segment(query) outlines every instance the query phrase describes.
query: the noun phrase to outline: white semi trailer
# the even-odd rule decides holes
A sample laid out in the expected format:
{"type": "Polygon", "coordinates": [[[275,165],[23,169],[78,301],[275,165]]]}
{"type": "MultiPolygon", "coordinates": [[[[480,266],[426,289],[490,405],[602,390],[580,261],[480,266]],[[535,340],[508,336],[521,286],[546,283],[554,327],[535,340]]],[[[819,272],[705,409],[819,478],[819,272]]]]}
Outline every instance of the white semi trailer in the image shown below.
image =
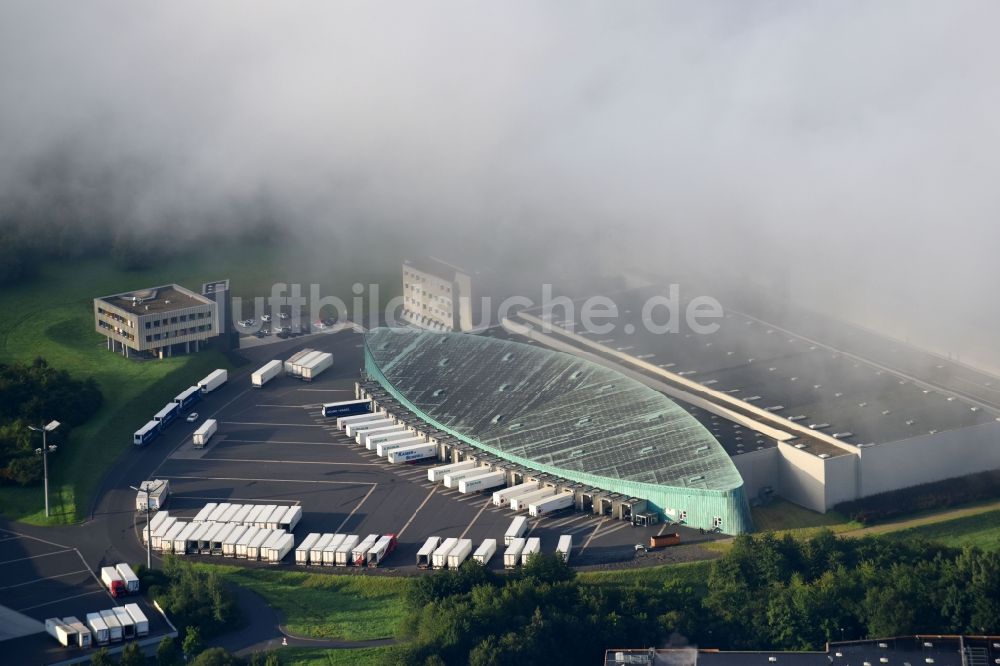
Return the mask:
{"type": "Polygon", "coordinates": [[[530,504],[551,496],[557,492],[554,488],[544,488],[534,492],[512,498],[510,508],[516,512],[526,510],[530,504]]]}
{"type": "Polygon", "coordinates": [[[401,448],[414,445],[425,442],[422,437],[414,436],[410,437],[389,442],[382,441],[377,444],[376,452],[379,457],[385,457],[390,451],[401,448]]]}
{"type": "Polygon", "coordinates": [[[205,446],[217,430],[217,421],[214,419],[207,419],[193,434],[192,439],[194,448],[199,449],[205,446]]]}
{"type": "Polygon", "coordinates": [[[448,473],[477,468],[479,463],[472,461],[464,461],[445,465],[432,468],[428,470],[428,481],[435,483],[441,481],[443,476],[448,473]]]}
{"type": "Polygon", "coordinates": [[[528,505],[529,515],[535,517],[554,512],[571,507],[575,506],[575,498],[573,493],[569,493],[563,492],[537,502],[533,502],[528,505]]]}
{"type": "Polygon", "coordinates": [[[507,506],[512,498],[536,489],[540,486],[538,482],[527,482],[493,492],[493,506],[507,506]]]}
{"type": "Polygon", "coordinates": [[[556,552],[564,562],[568,562],[569,560],[573,545],[572,535],[567,534],[565,535],[561,535],[558,541],[556,552]]]}
{"type": "Polygon", "coordinates": [[[283,366],[282,361],[278,360],[272,360],[260,368],[251,375],[251,385],[255,388],[261,388],[270,381],[281,374],[283,366]]]}
{"type": "Polygon", "coordinates": [[[495,554],[497,549],[497,539],[485,539],[476,550],[473,554],[473,559],[483,565],[486,566],[495,554]]]}
{"type": "Polygon", "coordinates": [[[489,472],[488,468],[478,467],[474,468],[449,472],[439,477],[443,482],[443,485],[447,488],[457,488],[459,481],[466,478],[470,478],[478,476],[482,476],[484,472],[489,472]]]}
{"type": "Polygon", "coordinates": [[[513,519],[505,534],[504,545],[509,545],[517,538],[524,536],[528,529],[528,522],[526,516],[518,516],[513,519]]]}
{"type": "Polygon", "coordinates": [[[458,540],[457,538],[446,538],[435,550],[432,555],[432,567],[435,569],[444,569],[447,565],[447,558],[452,549],[454,549],[457,544],[458,540]]]}
{"type": "Polygon", "coordinates": [[[366,446],[368,438],[379,435],[405,431],[406,427],[401,424],[395,423],[391,425],[386,425],[358,432],[355,439],[357,443],[363,446],[366,446]]]}
{"type": "Polygon", "coordinates": [[[540,552],[540,539],[537,537],[531,537],[526,540],[524,547],[521,553],[521,564],[527,564],[533,556],[540,552]]]}
{"type": "Polygon", "coordinates": [[[409,430],[404,430],[402,431],[382,434],[377,436],[368,438],[365,445],[367,450],[376,451],[378,444],[383,443],[397,441],[414,437],[414,432],[409,430]]]}
{"type": "Polygon", "coordinates": [[[502,471],[496,471],[463,478],[459,481],[458,488],[459,492],[463,494],[482,491],[504,485],[506,481],[506,473],[502,471]]]}
{"type": "Polygon", "coordinates": [[[447,558],[448,568],[454,570],[459,568],[471,554],[473,549],[473,542],[469,539],[459,539],[454,547],[448,554],[447,558]]]}
{"type": "Polygon", "coordinates": [[[409,446],[405,446],[389,451],[387,458],[389,463],[394,464],[412,462],[418,460],[437,457],[437,445],[432,443],[421,443],[409,446]]]}
{"type": "Polygon", "coordinates": [[[228,378],[227,370],[223,369],[216,369],[200,381],[197,385],[202,394],[207,394],[219,388],[227,382],[228,378]]]}
{"type": "Polygon", "coordinates": [[[520,537],[512,540],[507,547],[504,553],[504,567],[510,569],[515,568],[520,562],[521,554],[525,546],[526,539],[520,537]]]}
{"type": "Polygon", "coordinates": [[[421,548],[417,551],[416,562],[418,568],[430,568],[432,564],[432,556],[434,552],[441,543],[441,537],[433,536],[427,539],[421,548]]]}

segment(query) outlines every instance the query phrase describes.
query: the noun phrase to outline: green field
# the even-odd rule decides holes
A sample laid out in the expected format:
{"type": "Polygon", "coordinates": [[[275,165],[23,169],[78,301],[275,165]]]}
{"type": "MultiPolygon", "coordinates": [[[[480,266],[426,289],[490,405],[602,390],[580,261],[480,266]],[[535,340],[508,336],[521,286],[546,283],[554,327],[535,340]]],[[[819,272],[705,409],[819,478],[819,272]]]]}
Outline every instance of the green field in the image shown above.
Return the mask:
{"type": "MultiPolygon", "coordinates": [[[[44,519],[42,487],[0,487],[0,513],[10,518],[37,524],[75,522],[87,516],[94,491],[114,460],[130,448],[131,435],[174,395],[216,367],[232,367],[222,355],[211,351],[153,361],[128,360],[106,350],[105,338],[93,331],[93,297],[172,282],[197,290],[204,281],[230,277],[235,296],[269,295],[274,281],[320,284],[322,294],[349,298],[353,281],[382,281],[382,302],[390,297],[397,280],[390,271],[379,274],[370,269],[352,275],[353,263],[302,265],[293,258],[261,246],[232,248],[224,255],[208,252],[165,263],[154,270],[123,272],[106,260],[46,265],[38,277],[22,285],[0,291],[0,308],[6,315],[0,322],[0,362],[29,361],[41,355],[53,366],[79,378],[94,377],[103,392],[104,406],[87,424],[75,430],[68,439],[54,438],[60,449],[50,460],[50,496],[53,518],[44,519]]],[[[58,413],[46,417],[59,419],[58,413]]]]}
{"type": "Polygon", "coordinates": [[[670,580],[682,586],[690,586],[695,590],[703,590],[712,565],[711,561],[695,562],[663,565],[633,569],[625,569],[605,571],[582,572],[578,574],[578,580],[587,585],[598,587],[661,587],[670,580]]]}
{"type": "Polygon", "coordinates": [[[772,532],[781,533],[788,532],[800,538],[808,538],[824,529],[837,533],[859,528],[861,524],[850,520],[836,511],[831,511],[821,514],[781,499],[776,499],[767,505],[751,508],[751,515],[757,532],[772,532]]]}
{"type": "Polygon", "coordinates": [[[919,538],[937,542],[947,546],[960,548],[968,546],[980,548],[984,550],[1000,550],[1000,510],[987,512],[902,530],[888,534],[889,538],[919,538]]]}
{"type": "Polygon", "coordinates": [[[380,666],[385,663],[391,648],[384,647],[376,648],[340,649],[290,648],[279,651],[283,662],[287,666],[380,666]]]}
{"type": "Polygon", "coordinates": [[[368,640],[394,637],[406,612],[405,595],[411,579],[381,576],[349,575],[328,575],[290,571],[279,571],[264,569],[250,569],[221,565],[198,565],[208,567],[221,573],[229,580],[257,592],[275,609],[283,615],[286,628],[293,635],[312,638],[352,640],[368,640]]]}

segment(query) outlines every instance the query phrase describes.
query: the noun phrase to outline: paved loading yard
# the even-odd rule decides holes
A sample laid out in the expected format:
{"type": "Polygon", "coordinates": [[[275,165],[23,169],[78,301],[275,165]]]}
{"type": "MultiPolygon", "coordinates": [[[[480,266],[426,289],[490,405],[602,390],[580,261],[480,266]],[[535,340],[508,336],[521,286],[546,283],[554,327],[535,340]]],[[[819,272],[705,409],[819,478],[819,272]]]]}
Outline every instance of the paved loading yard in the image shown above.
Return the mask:
{"type": "MultiPolygon", "coordinates": [[[[171,515],[193,516],[207,501],[301,504],[305,513],[295,532],[297,544],[310,532],[341,532],[361,535],[397,533],[401,543],[385,563],[387,568],[415,569],[415,554],[428,536],[471,538],[477,546],[484,538],[497,538],[500,545],[491,566],[502,569],[503,536],[514,515],[508,510],[491,507],[491,493],[466,496],[427,481],[426,471],[432,464],[391,465],[357,445],[335,428],[335,420],[322,417],[319,403],[353,398],[353,388],[361,362],[360,335],[349,332],[311,338],[308,346],[334,352],[335,366],[311,384],[280,376],[262,389],[248,388],[215,413],[220,429],[206,450],[194,451],[187,442],[159,467],[154,476],[172,480],[171,515]]],[[[543,552],[554,552],[560,534],[574,535],[573,565],[590,565],[632,560],[634,543],[648,540],[648,535],[675,529],[660,525],[646,529],[584,513],[568,512],[530,520],[532,536],[541,537],[543,552]]],[[[685,541],[706,539],[696,531],[681,528],[685,541]]],[[[266,349],[259,349],[254,363],[261,364],[270,358],[266,349]]]]}

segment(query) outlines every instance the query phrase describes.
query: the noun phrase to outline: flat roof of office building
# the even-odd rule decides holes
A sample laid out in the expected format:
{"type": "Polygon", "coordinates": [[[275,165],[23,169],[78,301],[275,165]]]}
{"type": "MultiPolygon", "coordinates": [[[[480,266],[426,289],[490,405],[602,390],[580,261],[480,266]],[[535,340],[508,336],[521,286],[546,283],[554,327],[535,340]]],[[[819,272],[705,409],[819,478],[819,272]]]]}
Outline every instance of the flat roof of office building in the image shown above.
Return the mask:
{"type": "Polygon", "coordinates": [[[212,301],[181,286],[173,284],[143,289],[135,290],[96,299],[138,315],[168,312],[214,303],[212,301]]]}

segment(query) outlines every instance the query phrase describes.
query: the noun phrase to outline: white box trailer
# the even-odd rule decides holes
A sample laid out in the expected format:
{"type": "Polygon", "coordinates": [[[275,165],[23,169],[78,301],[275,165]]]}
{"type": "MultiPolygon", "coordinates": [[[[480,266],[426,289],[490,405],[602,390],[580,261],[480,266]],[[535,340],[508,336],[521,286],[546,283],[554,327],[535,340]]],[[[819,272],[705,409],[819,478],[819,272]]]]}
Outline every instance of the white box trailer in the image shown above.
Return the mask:
{"type": "Polygon", "coordinates": [[[258,550],[258,559],[262,561],[267,561],[269,557],[269,551],[278,547],[279,544],[288,533],[278,530],[271,530],[270,535],[260,546],[258,550]]]}
{"type": "Polygon", "coordinates": [[[441,543],[441,537],[433,536],[428,538],[420,549],[418,550],[416,558],[416,565],[420,568],[426,569],[432,565],[432,557],[433,553],[441,543]]]}
{"type": "Polygon", "coordinates": [[[78,644],[77,633],[75,628],[64,623],[64,621],[58,618],[49,618],[44,621],[46,632],[65,647],[78,644]]]}
{"type": "Polygon", "coordinates": [[[150,420],[133,434],[133,444],[137,446],[143,446],[146,444],[160,432],[160,422],[154,420],[150,420]]]}
{"type": "Polygon", "coordinates": [[[284,532],[274,544],[265,550],[266,558],[262,558],[271,563],[280,563],[294,547],[294,535],[284,532]]]}
{"type": "Polygon", "coordinates": [[[228,374],[226,369],[216,369],[196,384],[204,395],[217,389],[223,385],[228,381],[228,374]]]}
{"type": "Polygon", "coordinates": [[[263,544],[269,540],[275,532],[265,528],[260,528],[257,533],[247,545],[246,558],[250,560],[258,560],[263,544]]]}
{"type": "Polygon", "coordinates": [[[368,438],[379,435],[406,431],[406,427],[402,424],[394,423],[391,425],[387,425],[358,432],[356,439],[357,443],[363,446],[367,445],[368,438]]]}
{"type": "Polygon", "coordinates": [[[236,546],[239,541],[246,532],[250,528],[240,523],[234,523],[232,531],[227,536],[223,543],[222,552],[223,556],[230,557],[236,557],[236,546]]]}
{"type": "Polygon", "coordinates": [[[309,563],[311,565],[323,565],[323,552],[335,535],[330,533],[323,533],[315,543],[311,545],[308,557],[309,563]]]}
{"type": "Polygon", "coordinates": [[[223,524],[213,535],[209,544],[209,552],[214,555],[219,554],[223,554],[225,542],[234,529],[241,526],[229,522],[223,524]]]}
{"type": "Polygon", "coordinates": [[[88,628],[92,631],[93,643],[99,645],[105,645],[109,643],[110,639],[110,631],[102,616],[99,612],[86,614],[86,621],[88,628]]]}
{"type": "Polygon", "coordinates": [[[261,513],[266,509],[266,505],[252,505],[251,509],[243,520],[244,524],[251,526],[258,526],[257,523],[261,513]]]}
{"type": "Polygon", "coordinates": [[[261,530],[256,525],[245,525],[246,530],[237,542],[235,546],[235,556],[238,558],[246,559],[249,545],[261,530]]]}
{"type": "Polygon", "coordinates": [[[148,635],[149,631],[149,622],[147,617],[137,603],[129,603],[124,606],[125,611],[128,613],[135,625],[135,632],[138,637],[148,635]]]}
{"type": "Polygon", "coordinates": [[[509,504],[511,498],[538,489],[540,483],[532,481],[505,488],[498,491],[494,491],[493,496],[493,506],[504,506],[509,504]]]}
{"type": "Polygon", "coordinates": [[[253,509],[254,505],[245,504],[234,514],[230,520],[231,522],[242,525],[246,524],[246,518],[253,509]]]}
{"type": "Polygon", "coordinates": [[[351,563],[357,566],[365,566],[368,552],[376,543],[381,535],[375,534],[369,534],[352,549],[351,554],[351,563]]]}
{"type": "Polygon", "coordinates": [[[308,363],[301,366],[300,376],[303,381],[311,381],[333,365],[333,355],[324,351],[321,355],[314,358],[308,363]]]}
{"type": "Polygon", "coordinates": [[[557,555],[565,562],[568,562],[570,557],[573,545],[572,535],[566,534],[560,536],[556,550],[557,555]]]}
{"type": "Polygon", "coordinates": [[[165,504],[169,496],[170,490],[169,480],[152,480],[140,482],[139,490],[136,495],[136,510],[142,512],[147,511],[147,502],[149,511],[159,511],[165,504]]]}
{"type": "Polygon", "coordinates": [[[159,525],[163,523],[166,519],[171,517],[168,511],[159,511],[153,515],[149,521],[149,526],[151,531],[155,531],[159,525]]]}
{"type": "Polygon", "coordinates": [[[345,426],[345,433],[348,437],[356,439],[361,433],[380,428],[394,425],[392,419],[388,418],[383,415],[372,415],[372,420],[350,423],[345,426]]]}
{"type": "Polygon", "coordinates": [[[324,353],[317,350],[310,350],[308,354],[304,355],[292,364],[292,370],[291,375],[296,377],[301,378],[303,373],[304,368],[312,363],[324,353]]]}
{"type": "Polygon", "coordinates": [[[289,509],[289,507],[285,505],[276,505],[274,510],[268,515],[265,521],[265,527],[275,530],[282,529],[280,523],[281,520],[289,509]]]}
{"type": "Polygon", "coordinates": [[[186,551],[192,553],[197,553],[201,551],[204,540],[208,533],[214,529],[217,523],[209,522],[200,524],[199,529],[194,532],[189,539],[191,547],[186,551]]]}
{"type": "Polygon", "coordinates": [[[458,569],[472,553],[473,547],[473,542],[469,539],[459,539],[456,543],[454,548],[447,554],[447,565],[449,569],[458,569]]]}
{"type": "Polygon", "coordinates": [[[140,581],[138,577],[127,563],[120,563],[114,566],[119,575],[125,583],[126,591],[131,594],[139,593],[140,589],[140,581]]]}
{"type": "Polygon", "coordinates": [[[457,488],[459,483],[462,479],[480,476],[490,471],[487,467],[477,467],[475,468],[449,472],[440,477],[443,483],[446,488],[457,488]]]}
{"type": "Polygon", "coordinates": [[[321,533],[309,533],[295,550],[295,561],[297,565],[309,565],[309,560],[310,550],[315,543],[319,540],[322,535],[321,533]]]}
{"type": "MultiPolygon", "coordinates": [[[[159,537],[154,536],[152,546],[155,549],[162,552],[170,553],[174,552],[175,540],[187,529],[188,524],[182,521],[176,521],[167,532],[159,537]]],[[[182,549],[180,554],[184,554],[182,549]]]]}
{"type": "Polygon", "coordinates": [[[217,509],[218,505],[217,503],[207,503],[194,517],[192,522],[207,522],[211,514],[217,509]]]}
{"type": "Polygon", "coordinates": [[[463,462],[454,463],[435,467],[428,470],[427,477],[430,482],[439,482],[445,474],[464,470],[477,468],[480,463],[473,461],[461,461],[463,462]]]}
{"type": "Polygon", "coordinates": [[[267,528],[267,521],[270,516],[278,507],[278,505],[264,505],[263,507],[257,515],[254,521],[255,525],[262,528],[267,528]]]}
{"type": "Polygon", "coordinates": [[[532,557],[540,552],[540,539],[537,537],[531,537],[526,540],[524,547],[521,553],[521,561],[522,565],[528,563],[532,557]]]}
{"type": "Polygon", "coordinates": [[[241,504],[231,504],[226,511],[222,513],[218,521],[219,522],[229,523],[234,522],[233,518],[236,514],[244,506],[241,504]]]}
{"type": "Polygon", "coordinates": [[[523,536],[528,530],[528,519],[524,516],[518,516],[513,519],[505,534],[504,545],[510,545],[513,541],[513,540],[523,536]]]}
{"type": "MultiPolygon", "coordinates": [[[[225,523],[214,523],[212,527],[204,532],[199,539],[199,552],[203,554],[211,554],[215,546],[217,535],[229,526],[225,523]]],[[[221,543],[217,546],[221,551],[221,543]]]]}
{"type": "Polygon", "coordinates": [[[531,503],[536,503],[540,500],[554,496],[557,491],[553,488],[544,488],[535,492],[512,498],[510,506],[511,510],[516,512],[526,510],[531,503]]]}
{"type": "Polygon", "coordinates": [[[366,440],[365,449],[372,451],[377,451],[378,444],[383,443],[397,441],[414,437],[414,432],[407,429],[400,431],[382,434],[377,436],[371,437],[366,440]]]}
{"type": "Polygon", "coordinates": [[[378,567],[386,557],[393,551],[396,545],[396,538],[395,534],[387,534],[380,537],[366,555],[366,562],[369,567],[378,567]]]}
{"type": "Polygon", "coordinates": [[[303,511],[300,505],[287,507],[283,516],[278,521],[278,527],[292,533],[300,521],[303,511]]]}
{"type": "Polygon", "coordinates": [[[314,354],[315,350],[307,348],[295,353],[284,362],[283,367],[284,370],[287,375],[297,376],[300,371],[300,362],[314,354]]]}
{"type": "Polygon", "coordinates": [[[347,540],[349,535],[339,533],[331,535],[332,539],[327,543],[322,552],[320,562],[324,566],[336,566],[336,552],[347,540]]]}
{"type": "Polygon", "coordinates": [[[110,609],[98,611],[108,630],[109,640],[112,642],[118,642],[122,641],[123,637],[122,627],[114,611],[110,609]]]}
{"type": "Polygon", "coordinates": [[[424,442],[423,437],[415,436],[388,442],[379,442],[376,446],[376,452],[379,457],[385,457],[391,451],[401,448],[416,445],[424,442]]]}
{"type": "Polygon", "coordinates": [[[131,639],[136,637],[136,630],[135,623],[127,612],[123,607],[115,607],[111,609],[115,614],[115,616],[122,628],[122,632],[123,640],[131,639]]]}
{"type": "Polygon", "coordinates": [[[529,515],[533,517],[555,512],[564,509],[575,506],[575,497],[573,493],[563,492],[537,502],[533,502],[528,505],[529,515]]]}
{"type": "MultiPolygon", "coordinates": [[[[172,527],[180,521],[174,517],[170,517],[162,521],[156,526],[151,528],[151,533],[149,538],[151,542],[151,546],[159,550],[161,538],[168,533],[172,527]]],[[[142,530],[143,541],[146,542],[146,530],[142,530]]]]}
{"type": "Polygon", "coordinates": [[[357,545],[360,539],[359,535],[348,535],[336,550],[334,562],[336,566],[349,566],[353,548],[357,545]]]}
{"type": "Polygon", "coordinates": [[[232,505],[229,503],[218,503],[215,507],[204,520],[206,522],[218,522],[221,517],[228,509],[232,505]]]}
{"type": "Polygon", "coordinates": [[[379,412],[374,411],[361,414],[337,417],[336,424],[338,429],[342,430],[345,429],[348,424],[372,420],[385,412],[380,410],[379,412]]]}
{"type": "Polygon", "coordinates": [[[489,539],[485,539],[472,555],[473,559],[483,565],[487,565],[497,551],[497,540],[491,538],[489,539]]]}
{"type": "Polygon", "coordinates": [[[444,569],[447,565],[447,559],[448,555],[454,548],[457,544],[458,540],[457,538],[446,538],[435,550],[432,555],[432,567],[435,569],[444,569]]]}
{"type": "Polygon", "coordinates": [[[90,629],[83,623],[74,616],[63,617],[62,623],[74,630],[76,637],[76,646],[82,648],[89,648],[92,643],[92,634],[90,629]]]}
{"type": "Polygon", "coordinates": [[[413,445],[400,447],[389,451],[387,457],[388,462],[392,464],[405,463],[412,462],[418,460],[437,457],[438,448],[437,444],[431,443],[422,443],[413,445]]]}
{"type": "Polygon", "coordinates": [[[190,523],[178,534],[172,540],[172,552],[176,554],[186,554],[191,547],[192,537],[205,523],[190,523]]]}
{"type": "Polygon", "coordinates": [[[463,478],[459,480],[458,489],[460,493],[465,494],[482,491],[506,484],[506,473],[503,471],[496,471],[463,478]]]}
{"type": "Polygon", "coordinates": [[[281,360],[272,360],[267,363],[256,371],[251,374],[251,385],[255,388],[261,388],[267,383],[276,377],[281,373],[283,365],[281,360]]]}
{"type": "Polygon", "coordinates": [[[525,546],[526,539],[519,537],[509,542],[503,556],[505,568],[510,569],[517,567],[520,562],[521,554],[525,546]]]}
{"type": "Polygon", "coordinates": [[[214,419],[208,419],[193,433],[192,438],[194,448],[204,448],[217,430],[217,421],[214,419]]]}

